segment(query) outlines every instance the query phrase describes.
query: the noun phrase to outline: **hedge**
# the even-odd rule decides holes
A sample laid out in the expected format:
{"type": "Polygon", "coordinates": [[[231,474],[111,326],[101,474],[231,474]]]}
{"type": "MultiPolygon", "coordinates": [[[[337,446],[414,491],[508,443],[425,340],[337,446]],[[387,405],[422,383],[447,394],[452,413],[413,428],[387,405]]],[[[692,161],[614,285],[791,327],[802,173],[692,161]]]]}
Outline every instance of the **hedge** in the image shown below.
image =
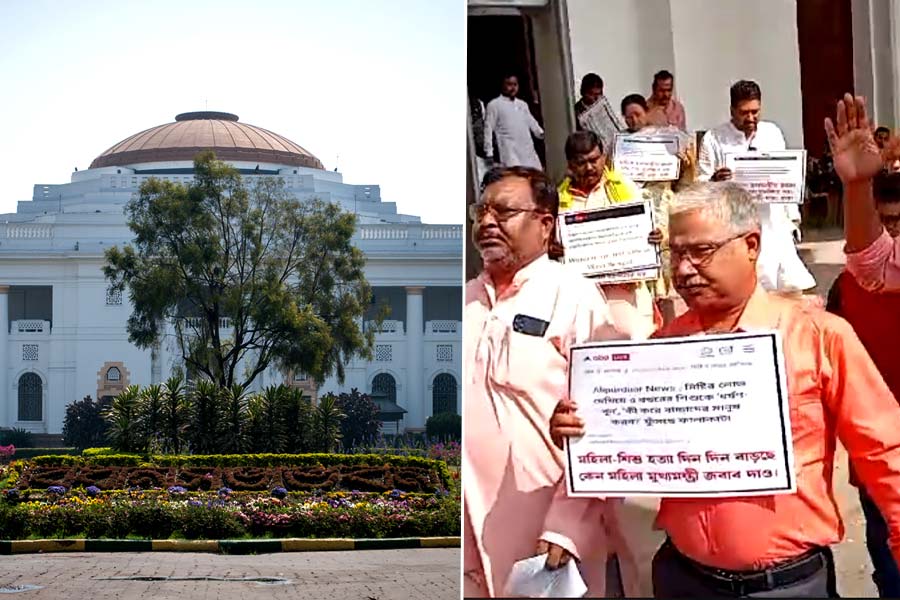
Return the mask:
{"type": "Polygon", "coordinates": [[[30,462],[35,465],[47,467],[113,466],[154,468],[152,467],[204,467],[208,468],[243,467],[319,467],[390,466],[400,468],[413,467],[433,471],[438,476],[443,487],[449,487],[450,473],[446,464],[442,461],[419,457],[369,454],[246,454],[224,455],[155,455],[149,456],[133,454],[85,454],[81,456],[61,455],[49,455],[33,457],[30,462]]]}
{"type": "Polygon", "coordinates": [[[56,455],[77,455],[81,453],[75,448],[16,448],[15,452],[11,458],[13,460],[21,460],[30,459],[37,456],[56,455]]]}
{"type": "Polygon", "coordinates": [[[266,491],[281,487],[289,491],[334,491],[389,492],[393,490],[409,493],[436,493],[445,488],[436,475],[435,470],[418,467],[398,467],[391,465],[370,466],[236,467],[127,467],[88,465],[76,466],[48,466],[26,465],[21,470],[21,474],[13,485],[20,490],[41,490],[59,486],[66,489],[95,487],[103,491],[163,489],[179,487],[186,490],[214,490],[225,488],[237,491],[266,491]]]}

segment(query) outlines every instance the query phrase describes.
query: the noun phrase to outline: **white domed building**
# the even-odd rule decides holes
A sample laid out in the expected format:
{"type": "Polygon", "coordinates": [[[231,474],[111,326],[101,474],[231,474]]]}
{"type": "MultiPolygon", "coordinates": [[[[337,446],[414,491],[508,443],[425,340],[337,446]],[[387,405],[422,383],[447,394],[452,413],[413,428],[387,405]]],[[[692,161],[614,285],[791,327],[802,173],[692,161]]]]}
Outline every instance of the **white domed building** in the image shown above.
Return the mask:
{"type": "Polygon", "coordinates": [[[243,123],[233,114],[207,111],[179,114],[174,121],[130,136],[99,155],[86,170],[73,172],[69,184],[35,184],[33,199],[19,202],[15,213],[0,215],[0,387],[0,427],[19,427],[41,434],[60,434],[67,404],[86,396],[114,396],[127,385],[161,383],[182,363],[171,333],[155,351],[140,349],[129,343],[125,325],[131,311],[127,297],[109,292],[102,271],[105,248],[128,243],[132,235],[125,222],[124,206],[150,176],[187,184],[193,177],[193,157],[208,148],[247,178],[279,176],[299,200],[315,198],[336,203],[359,217],[355,243],[367,255],[366,276],[374,291],[373,307],[387,302],[392,311],[377,333],[373,362],[355,361],[347,366],[345,383],[308,381],[303,375],[266,371],[254,383],[255,390],[278,382],[301,387],[313,398],[330,391],[376,391],[405,410],[398,430],[420,430],[433,412],[458,412],[461,375],[462,225],[423,225],[417,216],[398,214],[395,204],[381,200],[379,186],[345,184],[340,173],[325,170],[317,157],[288,139],[263,128],[243,123]]]}

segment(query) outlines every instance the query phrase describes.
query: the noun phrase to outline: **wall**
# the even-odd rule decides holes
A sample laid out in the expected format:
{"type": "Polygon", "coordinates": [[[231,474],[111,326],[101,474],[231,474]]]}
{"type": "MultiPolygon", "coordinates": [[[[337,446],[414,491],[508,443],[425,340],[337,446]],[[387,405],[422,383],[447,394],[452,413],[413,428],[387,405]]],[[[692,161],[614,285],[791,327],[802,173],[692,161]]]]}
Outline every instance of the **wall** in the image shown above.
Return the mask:
{"type": "Polygon", "coordinates": [[[662,68],[672,69],[676,78],[676,93],[686,106],[688,128],[705,130],[727,120],[729,115],[729,86],[738,79],[754,79],[762,86],[764,101],[764,118],[779,123],[790,146],[801,146],[803,139],[795,0],[768,0],[764,2],[746,2],[742,0],[668,0],[645,2],[638,0],[567,0],[573,68],[576,80],[593,69],[607,81],[607,94],[615,106],[627,92],[648,93],[653,73],[662,68]]]}
{"type": "Polygon", "coordinates": [[[569,19],[574,87],[573,101],[578,99],[580,82],[585,73],[594,72],[604,78],[606,95],[617,111],[622,97],[632,93],[649,94],[653,74],[662,69],[674,69],[669,0],[656,0],[649,2],[630,0],[605,0],[601,2],[590,0],[568,0],[567,5],[569,19]]]}

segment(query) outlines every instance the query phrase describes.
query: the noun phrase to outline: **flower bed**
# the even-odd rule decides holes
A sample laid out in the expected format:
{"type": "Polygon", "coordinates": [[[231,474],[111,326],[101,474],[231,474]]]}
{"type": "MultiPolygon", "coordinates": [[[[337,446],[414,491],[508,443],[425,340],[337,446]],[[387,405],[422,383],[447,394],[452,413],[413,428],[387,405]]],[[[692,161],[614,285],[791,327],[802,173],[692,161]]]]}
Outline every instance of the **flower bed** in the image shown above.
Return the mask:
{"type": "Polygon", "coordinates": [[[188,492],[173,488],[167,491],[105,492],[79,490],[63,493],[25,491],[12,493],[8,489],[0,503],[0,530],[4,539],[85,537],[90,538],[113,538],[136,537],[155,539],[177,538],[198,539],[231,539],[247,537],[339,537],[362,538],[446,536],[460,535],[459,495],[447,493],[409,495],[398,491],[381,494],[359,492],[318,494],[308,493],[286,493],[283,498],[247,492],[188,492]]]}
{"type": "Polygon", "coordinates": [[[99,455],[82,457],[47,456],[0,466],[0,537],[11,540],[32,537],[120,538],[124,537],[210,539],[253,537],[366,537],[453,536],[460,534],[459,479],[442,462],[411,457],[351,455],[250,455],[141,457],[133,455],[99,455]]]}

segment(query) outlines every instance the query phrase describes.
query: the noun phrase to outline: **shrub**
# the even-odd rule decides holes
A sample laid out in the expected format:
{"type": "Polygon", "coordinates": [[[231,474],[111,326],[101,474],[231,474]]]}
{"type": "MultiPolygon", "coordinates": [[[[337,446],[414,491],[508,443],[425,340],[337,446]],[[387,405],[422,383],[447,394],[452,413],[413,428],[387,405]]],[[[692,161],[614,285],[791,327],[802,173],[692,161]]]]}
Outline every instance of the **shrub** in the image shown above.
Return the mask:
{"type": "Polygon", "coordinates": [[[353,447],[377,436],[380,429],[380,421],[378,420],[379,410],[378,406],[369,395],[361,393],[354,387],[349,394],[343,392],[335,398],[335,406],[345,415],[340,427],[343,444],[347,447],[353,447]]]}
{"type": "Polygon", "coordinates": [[[316,450],[328,453],[333,451],[339,445],[341,438],[341,423],[345,415],[340,410],[333,395],[325,395],[319,402],[313,414],[313,435],[316,450]]]}
{"type": "Polygon", "coordinates": [[[114,398],[110,407],[103,414],[109,424],[109,431],[108,436],[112,447],[124,452],[143,451],[146,447],[147,441],[142,434],[140,402],[140,387],[133,385],[128,387],[114,398]]]}
{"type": "MultiPolygon", "coordinates": [[[[42,456],[23,463],[34,473],[40,473],[39,479],[43,488],[58,482],[70,487],[77,476],[80,482],[92,468],[131,467],[150,478],[149,470],[158,473],[169,468],[176,468],[185,474],[179,480],[190,485],[199,476],[212,473],[214,477],[208,484],[196,484],[204,489],[212,489],[217,485],[215,469],[244,469],[239,476],[245,484],[250,480],[267,483],[273,479],[281,479],[284,468],[291,467],[304,468],[292,470],[291,479],[305,483],[328,480],[336,468],[341,478],[349,480],[353,477],[384,480],[391,478],[417,482],[419,487],[425,487],[425,481],[432,481],[431,486],[449,487],[451,479],[449,470],[444,462],[420,457],[365,454],[256,454],[234,455],[157,455],[149,457],[134,454],[102,455],[87,456],[42,456]],[[250,471],[251,468],[272,469],[268,471],[250,471]],[[367,474],[364,469],[377,469],[367,474]],[[326,469],[327,474],[314,469],[326,469]]],[[[238,489],[227,478],[223,473],[223,484],[233,489],[238,489]]],[[[111,472],[104,472],[103,477],[112,477],[111,472]]],[[[154,477],[164,479],[167,475],[160,474],[154,477]]],[[[26,468],[23,477],[30,477],[26,468]]]]}
{"type": "Polygon", "coordinates": [[[86,396],[82,400],[73,402],[67,406],[62,433],[65,443],[69,446],[82,449],[105,444],[107,439],[108,423],[103,417],[103,411],[108,408],[108,403],[101,401],[94,401],[91,396],[86,396]]]}
{"type": "Polygon", "coordinates": [[[461,434],[462,420],[460,415],[453,413],[439,413],[428,418],[426,422],[426,432],[429,437],[436,438],[443,440],[448,440],[461,441],[461,434]]]}
{"type": "Polygon", "coordinates": [[[12,445],[18,448],[30,448],[34,446],[33,435],[31,432],[20,428],[11,428],[13,429],[0,430],[0,445],[12,445]]]}

